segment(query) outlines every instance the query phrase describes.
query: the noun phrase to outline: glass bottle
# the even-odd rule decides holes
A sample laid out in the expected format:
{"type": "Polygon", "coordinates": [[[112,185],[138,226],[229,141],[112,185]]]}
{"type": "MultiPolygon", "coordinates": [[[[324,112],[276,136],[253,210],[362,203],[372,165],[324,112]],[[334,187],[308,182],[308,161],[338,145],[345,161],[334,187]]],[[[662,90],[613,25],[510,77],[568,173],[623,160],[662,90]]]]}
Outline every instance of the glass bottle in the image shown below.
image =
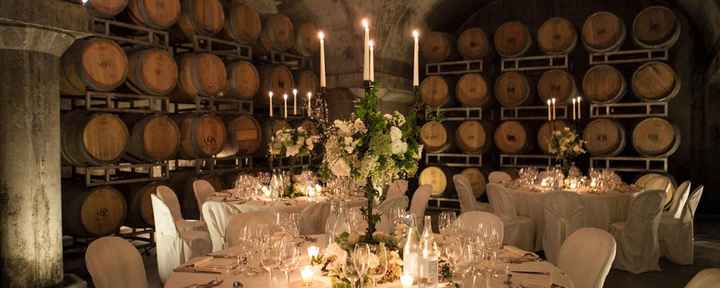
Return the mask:
{"type": "Polygon", "coordinates": [[[418,262],[419,268],[419,282],[418,288],[434,288],[438,287],[438,279],[439,275],[438,270],[438,262],[439,254],[437,246],[433,239],[433,235],[431,221],[431,216],[425,216],[423,233],[421,238],[420,245],[421,249],[418,262]]]}
{"type": "Polygon", "coordinates": [[[406,239],[405,244],[403,250],[403,273],[411,276],[416,279],[418,275],[418,261],[419,263],[418,250],[419,246],[416,229],[416,225],[409,225],[408,227],[406,239]]]}

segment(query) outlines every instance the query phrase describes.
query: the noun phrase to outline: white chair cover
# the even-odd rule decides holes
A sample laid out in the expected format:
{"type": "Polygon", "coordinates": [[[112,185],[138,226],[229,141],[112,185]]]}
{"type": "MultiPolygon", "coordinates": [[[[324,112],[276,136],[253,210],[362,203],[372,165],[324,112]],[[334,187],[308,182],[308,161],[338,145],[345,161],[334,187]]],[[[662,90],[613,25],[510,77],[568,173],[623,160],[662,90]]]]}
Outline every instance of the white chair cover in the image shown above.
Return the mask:
{"type": "Polygon", "coordinates": [[[331,210],[330,203],[327,201],[315,203],[303,209],[300,215],[300,223],[299,230],[302,235],[313,235],[326,233],[324,232],[327,219],[330,215],[331,210]]]}
{"type": "Polygon", "coordinates": [[[618,242],[618,249],[617,258],[614,264],[616,268],[634,273],[641,273],[649,271],[660,271],[659,262],[660,252],[658,234],[662,208],[661,205],[666,192],[662,190],[648,190],[636,194],[630,202],[628,209],[628,214],[626,222],[613,223],[610,228],[610,231],[618,242]]]}
{"type": "Polygon", "coordinates": [[[432,192],[432,185],[421,185],[415,192],[412,198],[410,206],[410,213],[418,217],[424,217],[428,202],[432,192]]]}
{"type": "Polygon", "coordinates": [[[181,210],[180,206],[179,201],[175,193],[172,189],[168,187],[163,185],[156,186],[156,194],[165,205],[169,208],[178,230],[181,231],[208,231],[204,221],[192,220],[188,220],[184,219],[181,210]]]}
{"type": "Polygon", "coordinates": [[[512,181],[512,177],[509,173],[502,171],[492,171],[488,176],[488,182],[498,184],[502,183],[506,183],[512,181]]]}
{"type": "Polygon", "coordinates": [[[121,238],[112,236],[100,238],[92,242],[88,247],[85,255],[86,267],[92,278],[94,287],[101,288],[115,288],[136,287],[141,288],[148,287],[148,283],[142,257],[136,248],[129,242],[121,238]]]}
{"type": "Polygon", "coordinates": [[[388,234],[394,232],[395,225],[392,221],[392,212],[397,209],[401,209],[405,210],[408,208],[408,204],[409,200],[406,196],[399,196],[401,197],[389,198],[387,199],[377,207],[377,211],[380,215],[380,221],[377,227],[377,230],[388,234]]]}
{"type": "Polygon", "coordinates": [[[460,206],[462,214],[463,213],[471,211],[482,211],[491,212],[490,206],[486,203],[482,203],[478,202],[475,196],[471,186],[470,182],[466,176],[461,174],[457,174],[453,176],[453,180],[458,197],[460,201],[460,206]]]}
{"type": "Polygon", "coordinates": [[[667,176],[659,174],[655,176],[648,179],[644,186],[643,185],[644,190],[661,190],[665,191],[665,195],[664,200],[662,205],[665,210],[670,209],[671,203],[673,198],[675,198],[674,194],[675,188],[672,180],[667,176]]]}
{"type": "Polygon", "coordinates": [[[602,288],[616,255],[616,241],[610,234],[603,230],[595,228],[581,228],[568,237],[561,247],[558,256],[558,267],[563,271],[569,275],[573,282],[575,288],[602,288]]]}
{"type": "Polygon", "coordinates": [[[228,246],[233,246],[238,244],[243,231],[244,227],[249,226],[264,224],[269,225],[274,225],[274,213],[270,211],[256,211],[254,212],[242,213],[231,217],[226,232],[226,242],[228,246]]]}
{"type": "Polygon", "coordinates": [[[405,196],[406,193],[408,188],[408,182],[405,180],[397,180],[395,181],[389,185],[385,199],[391,199],[399,197],[405,196]]]}
{"type": "Polygon", "coordinates": [[[716,288],[720,287],[720,268],[707,268],[697,273],[690,281],[684,288],[716,288]]]}
{"type": "Polygon", "coordinates": [[[515,246],[524,250],[531,251],[535,251],[535,225],[531,218],[519,216],[516,209],[510,194],[506,192],[501,184],[493,183],[489,183],[486,190],[490,203],[495,214],[499,216],[502,220],[504,225],[504,243],[515,246]]]}
{"type": "Polygon", "coordinates": [[[682,265],[691,265],[694,261],[694,212],[696,209],[703,192],[704,187],[699,185],[692,193],[688,200],[682,208],[680,218],[675,218],[674,215],[663,215],[659,228],[659,234],[661,254],[669,260],[674,263],[682,265]]]}
{"type": "Polygon", "coordinates": [[[503,222],[500,218],[493,214],[488,212],[478,211],[469,211],[461,214],[456,221],[458,221],[461,230],[466,231],[483,232],[479,230],[481,223],[485,227],[489,227],[498,231],[501,241],[505,240],[504,239],[504,226],[503,222]]]}
{"type": "Polygon", "coordinates": [[[232,214],[222,202],[214,201],[205,201],[201,207],[202,216],[207,226],[211,242],[213,247],[212,251],[215,252],[225,248],[225,234],[231,215],[232,214]]]}
{"type": "MultiPolygon", "coordinates": [[[[198,179],[193,182],[193,190],[197,203],[197,207],[202,210],[203,205],[206,201],[215,191],[212,185],[206,180],[198,179]]],[[[200,220],[204,220],[203,215],[201,210],[200,216],[200,220]]]]}
{"type": "Polygon", "coordinates": [[[204,231],[185,230],[181,230],[176,227],[176,223],[182,223],[173,220],[172,213],[169,207],[156,195],[152,193],[151,198],[153,210],[155,229],[156,252],[158,265],[158,271],[161,281],[165,281],[173,271],[173,269],[193,258],[207,254],[212,251],[212,243],[210,242],[208,233],[204,231]]]}
{"type": "Polygon", "coordinates": [[[672,196],[672,200],[670,203],[670,208],[667,210],[674,219],[680,219],[685,208],[685,205],[689,196],[691,188],[691,181],[684,181],[675,191],[672,196]]]}
{"type": "Polygon", "coordinates": [[[546,196],[544,200],[544,215],[545,229],[543,235],[543,249],[548,260],[553,264],[557,264],[557,256],[564,241],[573,233],[577,230],[586,226],[584,222],[583,204],[579,195],[575,193],[559,192],[554,192],[546,196]]]}

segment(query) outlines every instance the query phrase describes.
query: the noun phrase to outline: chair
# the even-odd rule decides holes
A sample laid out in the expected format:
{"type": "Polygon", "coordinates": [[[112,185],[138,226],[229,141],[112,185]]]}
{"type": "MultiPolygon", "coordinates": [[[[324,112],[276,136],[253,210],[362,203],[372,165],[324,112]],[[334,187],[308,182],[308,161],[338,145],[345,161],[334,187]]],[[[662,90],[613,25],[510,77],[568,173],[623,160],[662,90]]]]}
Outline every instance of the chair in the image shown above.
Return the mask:
{"type": "Polygon", "coordinates": [[[552,192],[544,198],[544,219],[545,227],[543,235],[543,249],[548,260],[553,264],[557,264],[557,256],[564,241],[574,232],[586,226],[584,222],[583,204],[579,195],[575,193],[559,192],[552,192]]]}
{"type": "Polygon", "coordinates": [[[106,236],[98,239],[92,242],[88,247],[85,255],[86,267],[91,276],[94,286],[98,288],[115,288],[134,287],[143,288],[148,287],[148,283],[145,269],[141,255],[135,247],[127,241],[121,238],[113,236],[106,236]]]}
{"type": "Polygon", "coordinates": [[[193,182],[193,190],[196,200],[198,207],[201,211],[200,216],[200,220],[204,220],[203,218],[202,209],[203,205],[206,201],[215,191],[212,185],[206,180],[198,179],[193,182]]]}
{"type": "Polygon", "coordinates": [[[225,248],[225,235],[231,214],[223,203],[214,201],[206,201],[201,208],[201,214],[207,226],[208,231],[213,248],[212,251],[215,252],[225,248]]]}
{"type": "Polygon", "coordinates": [[[181,210],[178,198],[173,190],[167,186],[161,185],[156,187],[156,194],[163,203],[169,208],[178,230],[183,231],[187,230],[208,231],[204,221],[194,220],[191,219],[189,220],[184,219],[181,210]]]}
{"type": "Polygon", "coordinates": [[[410,206],[410,213],[418,217],[422,217],[425,215],[425,211],[427,207],[428,202],[432,192],[432,185],[421,185],[415,192],[412,198],[410,206]]]}
{"type": "Polygon", "coordinates": [[[460,202],[461,213],[472,211],[482,211],[491,212],[489,204],[485,203],[481,203],[477,201],[473,192],[470,182],[466,176],[461,174],[457,174],[453,176],[453,180],[460,202]]]}
{"type": "MultiPolygon", "coordinates": [[[[274,216],[273,212],[267,211],[257,211],[238,214],[231,217],[226,232],[226,238],[225,240],[228,246],[233,246],[238,245],[241,238],[242,232],[245,227],[264,224],[265,225],[274,226],[274,216]]],[[[274,227],[273,230],[280,230],[280,227],[274,227]]]]}
{"type": "Polygon", "coordinates": [[[485,227],[490,227],[490,229],[495,229],[499,234],[501,242],[503,241],[504,237],[504,226],[503,222],[500,218],[493,214],[488,212],[478,211],[471,211],[467,212],[463,212],[456,221],[458,221],[460,229],[464,231],[483,232],[479,231],[481,223],[485,227]]]}
{"type": "Polygon", "coordinates": [[[658,234],[663,199],[665,195],[665,191],[661,190],[646,190],[635,195],[629,204],[627,220],[624,222],[613,223],[610,227],[610,231],[618,243],[617,258],[613,267],[634,273],[641,273],[649,271],[660,271],[659,262],[660,252],[658,234]]]}
{"type": "Polygon", "coordinates": [[[694,263],[694,215],[702,195],[704,187],[699,185],[690,195],[684,205],[678,208],[679,218],[677,213],[672,213],[664,214],[660,221],[659,232],[659,236],[661,255],[674,263],[682,265],[689,265],[694,263]]]}
{"type": "Polygon", "coordinates": [[[512,177],[509,173],[502,171],[492,171],[488,176],[488,182],[498,184],[502,183],[506,183],[512,181],[512,177]]]}
{"type": "Polygon", "coordinates": [[[388,234],[394,232],[394,224],[392,220],[392,213],[398,209],[407,210],[409,201],[406,196],[399,196],[401,197],[389,198],[382,202],[376,209],[380,216],[380,221],[377,227],[378,231],[380,231],[388,234]]]}
{"type": "Polygon", "coordinates": [[[405,180],[396,180],[389,185],[385,199],[391,199],[404,196],[406,194],[408,187],[408,182],[405,180]]]}
{"type": "Polygon", "coordinates": [[[494,183],[488,183],[486,191],[490,204],[495,214],[499,216],[502,220],[504,225],[504,243],[515,246],[524,250],[531,251],[536,250],[534,246],[535,234],[535,223],[528,217],[519,216],[510,195],[504,189],[502,185],[494,183]]]}
{"type": "Polygon", "coordinates": [[[684,288],[716,288],[720,287],[720,268],[707,268],[697,273],[689,282],[684,288]]]}
{"type": "Polygon", "coordinates": [[[315,203],[303,209],[300,215],[300,222],[298,227],[300,234],[305,235],[313,235],[320,234],[324,233],[325,225],[327,220],[330,215],[331,210],[330,203],[326,201],[322,202],[315,203]]]}
{"type": "Polygon", "coordinates": [[[672,200],[669,204],[669,208],[667,210],[673,218],[678,219],[680,218],[683,211],[691,190],[691,181],[685,181],[679,185],[672,195],[672,200]]]}
{"type": "Polygon", "coordinates": [[[151,194],[151,200],[153,211],[155,230],[156,251],[158,266],[158,272],[163,283],[167,278],[172,273],[173,269],[195,257],[201,256],[212,252],[212,245],[207,231],[189,230],[190,229],[181,230],[176,225],[181,221],[174,221],[172,211],[166,203],[161,199],[159,195],[151,194]]]}
{"type": "Polygon", "coordinates": [[[661,190],[665,191],[665,197],[662,204],[664,210],[670,209],[671,203],[675,193],[675,186],[672,179],[665,175],[657,174],[657,175],[648,179],[643,186],[644,190],[661,190]]]}
{"type": "Polygon", "coordinates": [[[610,234],[603,230],[595,228],[581,228],[570,235],[562,245],[558,254],[558,267],[563,271],[568,274],[574,284],[574,288],[602,288],[616,256],[616,241],[610,234]]]}

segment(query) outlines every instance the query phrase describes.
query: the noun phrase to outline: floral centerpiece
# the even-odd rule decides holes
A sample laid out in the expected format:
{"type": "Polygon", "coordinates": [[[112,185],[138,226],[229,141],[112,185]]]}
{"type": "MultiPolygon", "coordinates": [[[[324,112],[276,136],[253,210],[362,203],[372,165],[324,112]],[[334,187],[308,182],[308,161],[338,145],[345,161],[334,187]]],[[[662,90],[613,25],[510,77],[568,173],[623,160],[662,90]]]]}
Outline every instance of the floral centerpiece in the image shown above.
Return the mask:
{"type": "Polygon", "coordinates": [[[315,149],[315,145],[320,141],[320,135],[311,135],[304,127],[298,127],[297,129],[289,128],[277,130],[271,138],[270,142],[268,145],[269,152],[272,157],[284,157],[307,156],[315,149]]]}
{"type": "Polygon", "coordinates": [[[549,152],[562,162],[563,169],[566,173],[569,169],[570,161],[586,153],[584,146],[586,142],[573,130],[568,127],[563,127],[565,128],[553,131],[549,145],[549,152]]]}

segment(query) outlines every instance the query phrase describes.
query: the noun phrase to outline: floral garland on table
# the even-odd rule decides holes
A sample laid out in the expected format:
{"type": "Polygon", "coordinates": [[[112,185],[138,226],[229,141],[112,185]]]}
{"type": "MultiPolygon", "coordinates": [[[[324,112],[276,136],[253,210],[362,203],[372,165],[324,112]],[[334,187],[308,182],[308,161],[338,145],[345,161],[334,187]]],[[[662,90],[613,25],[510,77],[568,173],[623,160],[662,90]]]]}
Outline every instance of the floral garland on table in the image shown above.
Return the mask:
{"type": "Polygon", "coordinates": [[[557,159],[562,160],[564,167],[568,164],[567,162],[580,156],[586,153],[584,146],[586,143],[576,132],[568,127],[564,127],[563,129],[553,131],[549,145],[549,152],[554,155],[557,159]]]}
{"type": "Polygon", "coordinates": [[[299,127],[296,129],[290,128],[277,130],[271,138],[269,145],[268,143],[269,154],[274,157],[284,157],[307,156],[315,149],[315,145],[320,142],[320,136],[316,135],[311,135],[304,127],[299,127]]]}

